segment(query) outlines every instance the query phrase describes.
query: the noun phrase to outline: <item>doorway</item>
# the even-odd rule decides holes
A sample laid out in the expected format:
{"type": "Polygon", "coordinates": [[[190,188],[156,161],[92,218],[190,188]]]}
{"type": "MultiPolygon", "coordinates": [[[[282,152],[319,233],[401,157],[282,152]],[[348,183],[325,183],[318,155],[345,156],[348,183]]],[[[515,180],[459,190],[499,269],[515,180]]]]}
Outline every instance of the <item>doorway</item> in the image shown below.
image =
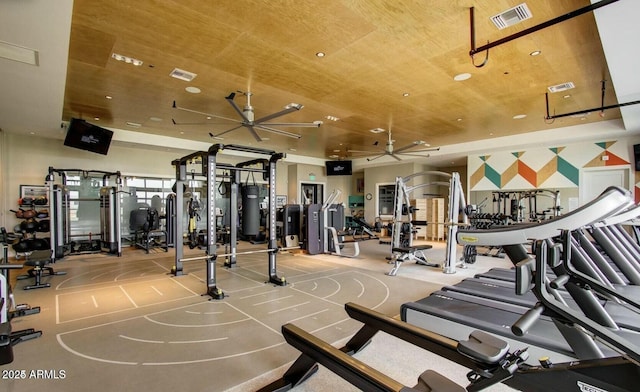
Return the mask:
{"type": "Polygon", "coordinates": [[[607,167],[582,169],[580,173],[580,196],[579,204],[582,205],[594,199],[602,193],[608,186],[617,186],[628,190],[630,182],[630,167],[624,167],[609,168],[607,167]]]}
{"type": "Polygon", "coordinates": [[[316,183],[301,183],[300,193],[300,198],[301,202],[305,205],[312,204],[322,204],[324,200],[324,184],[316,183]]]}

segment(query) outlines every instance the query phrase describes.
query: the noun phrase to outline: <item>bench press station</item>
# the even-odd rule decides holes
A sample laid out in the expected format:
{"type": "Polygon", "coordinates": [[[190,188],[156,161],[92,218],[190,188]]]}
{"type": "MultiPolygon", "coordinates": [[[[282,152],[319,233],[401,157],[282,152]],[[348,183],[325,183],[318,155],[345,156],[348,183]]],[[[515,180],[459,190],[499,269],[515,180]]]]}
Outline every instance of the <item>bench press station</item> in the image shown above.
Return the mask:
{"type": "Polygon", "coordinates": [[[431,249],[433,245],[425,244],[423,245],[412,245],[404,247],[393,247],[392,250],[393,254],[390,261],[395,266],[386,275],[395,276],[403,261],[414,261],[418,264],[438,268],[441,266],[436,263],[432,263],[428,261],[426,255],[422,252],[425,250],[431,249]]]}

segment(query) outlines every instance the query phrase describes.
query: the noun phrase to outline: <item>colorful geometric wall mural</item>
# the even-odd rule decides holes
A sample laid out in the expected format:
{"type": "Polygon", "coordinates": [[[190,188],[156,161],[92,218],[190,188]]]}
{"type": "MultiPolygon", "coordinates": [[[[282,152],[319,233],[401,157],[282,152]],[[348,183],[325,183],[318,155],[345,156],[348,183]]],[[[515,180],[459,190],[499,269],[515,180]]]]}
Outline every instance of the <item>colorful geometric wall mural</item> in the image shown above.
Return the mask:
{"type": "MultiPolygon", "coordinates": [[[[579,176],[581,168],[625,165],[630,165],[627,142],[606,141],[595,143],[579,143],[563,146],[548,148],[535,148],[524,151],[494,153],[490,155],[468,156],[469,187],[471,191],[528,189],[535,188],[552,188],[575,187],[579,186],[579,176]]],[[[635,186],[640,187],[639,178],[635,186]]]]}

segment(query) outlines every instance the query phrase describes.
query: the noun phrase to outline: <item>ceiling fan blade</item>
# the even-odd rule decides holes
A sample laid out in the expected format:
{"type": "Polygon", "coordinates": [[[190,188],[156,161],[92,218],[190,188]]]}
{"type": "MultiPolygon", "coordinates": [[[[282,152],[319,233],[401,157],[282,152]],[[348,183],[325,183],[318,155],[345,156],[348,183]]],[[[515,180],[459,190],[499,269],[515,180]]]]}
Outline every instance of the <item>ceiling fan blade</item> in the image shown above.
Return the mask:
{"type": "Polygon", "coordinates": [[[288,105],[285,109],[275,113],[263,117],[253,121],[256,123],[260,123],[275,118],[285,115],[294,111],[301,110],[299,109],[303,106],[301,105],[288,105]]]}
{"type": "Polygon", "coordinates": [[[242,121],[240,121],[236,119],[233,119],[217,115],[204,112],[202,112],[190,109],[177,106],[175,100],[173,103],[173,108],[183,111],[212,117],[234,122],[238,123],[242,121]]]}
{"type": "Polygon", "coordinates": [[[174,120],[176,119],[172,119],[173,126],[174,125],[186,126],[199,125],[230,125],[226,123],[216,122],[206,122],[208,121],[200,122],[178,122],[174,120]]]}
{"type": "Polygon", "coordinates": [[[440,149],[440,147],[433,147],[435,148],[430,148],[417,150],[413,150],[411,151],[412,153],[417,152],[428,152],[439,151],[440,149]]]}
{"type": "Polygon", "coordinates": [[[256,141],[261,142],[262,142],[262,138],[258,135],[253,126],[249,125],[245,125],[246,127],[256,140],[256,141]]]}
{"type": "Polygon", "coordinates": [[[381,154],[379,155],[371,158],[367,158],[367,161],[372,161],[384,156],[388,154],[381,154]]]}
{"type": "Polygon", "coordinates": [[[256,121],[254,122],[256,123],[260,123],[260,125],[276,126],[285,127],[305,127],[318,128],[324,123],[321,121],[315,121],[311,123],[267,123],[256,121]]]}
{"type": "Polygon", "coordinates": [[[394,153],[398,153],[417,146],[425,145],[425,143],[415,142],[414,142],[410,144],[399,148],[398,149],[394,149],[394,153]]]}
{"type": "Polygon", "coordinates": [[[240,116],[243,120],[243,123],[251,124],[251,123],[242,110],[238,107],[234,101],[235,93],[232,92],[229,96],[225,97],[225,98],[230,104],[233,108],[240,116]]]}
{"type": "Polygon", "coordinates": [[[410,156],[417,157],[426,158],[430,157],[430,154],[423,155],[421,154],[417,154],[410,152],[412,153],[400,153],[401,155],[406,156],[410,156]]]}
{"type": "Polygon", "coordinates": [[[211,137],[216,138],[240,128],[244,126],[243,125],[239,125],[237,126],[232,128],[215,135],[211,135],[211,137]]]}
{"type": "Polygon", "coordinates": [[[402,161],[402,159],[394,153],[393,154],[389,154],[390,156],[398,161],[402,161]]]}
{"type": "Polygon", "coordinates": [[[369,154],[371,155],[383,153],[385,152],[383,150],[375,151],[353,150],[352,150],[348,149],[347,152],[352,153],[356,153],[369,154]]]}
{"type": "Polygon", "coordinates": [[[281,130],[275,128],[267,127],[262,124],[257,124],[253,127],[260,129],[270,132],[285,136],[294,138],[299,139],[301,138],[301,135],[281,130]]]}

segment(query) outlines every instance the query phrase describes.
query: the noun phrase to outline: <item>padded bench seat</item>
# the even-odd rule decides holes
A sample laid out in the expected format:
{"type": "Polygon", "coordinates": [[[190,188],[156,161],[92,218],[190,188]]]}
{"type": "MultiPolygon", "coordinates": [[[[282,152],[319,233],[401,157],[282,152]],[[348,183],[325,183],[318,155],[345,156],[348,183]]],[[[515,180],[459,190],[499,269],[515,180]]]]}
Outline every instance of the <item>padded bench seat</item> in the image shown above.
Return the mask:
{"type": "Polygon", "coordinates": [[[403,253],[412,253],[416,251],[431,249],[433,248],[433,246],[428,244],[423,244],[425,245],[415,245],[408,247],[396,247],[392,248],[393,253],[394,252],[403,253]]]}
{"type": "Polygon", "coordinates": [[[406,247],[392,247],[392,256],[389,258],[394,265],[390,272],[386,275],[395,276],[402,262],[412,260],[418,264],[436,268],[440,268],[440,264],[428,262],[426,255],[422,252],[425,250],[432,249],[433,245],[426,244],[422,245],[414,245],[406,247]]]}

